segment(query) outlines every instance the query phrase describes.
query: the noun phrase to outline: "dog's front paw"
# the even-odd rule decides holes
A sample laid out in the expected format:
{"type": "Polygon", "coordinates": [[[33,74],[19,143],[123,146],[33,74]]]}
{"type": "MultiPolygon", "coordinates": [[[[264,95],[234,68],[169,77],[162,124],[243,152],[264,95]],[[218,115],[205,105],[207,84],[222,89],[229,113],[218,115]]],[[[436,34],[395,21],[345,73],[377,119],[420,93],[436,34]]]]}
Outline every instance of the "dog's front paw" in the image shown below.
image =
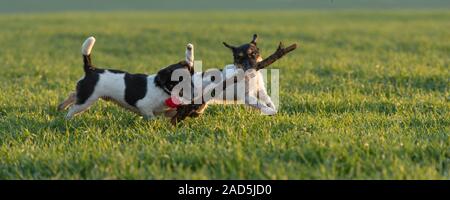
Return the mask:
{"type": "Polygon", "coordinates": [[[270,108],[276,110],[276,109],[275,105],[271,102],[270,102],[266,105],[270,108]]]}
{"type": "Polygon", "coordinates": [[[269,107],[264,107],[266,108],[262,108],[261,110],[264,115],[268,115],[271,116],[276,114],[277,112],[277,110],[269,107]]]}

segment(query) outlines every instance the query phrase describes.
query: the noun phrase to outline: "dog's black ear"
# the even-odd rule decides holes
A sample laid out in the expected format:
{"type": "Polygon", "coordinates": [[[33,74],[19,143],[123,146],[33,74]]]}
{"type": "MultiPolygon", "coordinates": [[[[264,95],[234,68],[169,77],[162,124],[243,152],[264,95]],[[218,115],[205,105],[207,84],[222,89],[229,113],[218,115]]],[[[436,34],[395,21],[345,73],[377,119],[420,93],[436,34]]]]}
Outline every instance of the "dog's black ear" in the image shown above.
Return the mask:
{"type": "Polygon", "coordinates": [[[235,50],[236,47],[230,45],[225,42],[223,42],[224,46],[232,50],[235,50]]]}
{"type": "Polygon", "coordinates": [[[254,34],[253,37],[252,41],[250,42],[256,45],[258,35],[257,37],[257,34],[254,34]]]}
{"type": "Polygon", "coordinates": [[[157,73],[157,74],[155,78],[155,84],[160,87],[165,87],[167,83],[170,79],[171,72],[169,72],[171,71],[167,69],[163,69],[161,70],[157,73]]]}

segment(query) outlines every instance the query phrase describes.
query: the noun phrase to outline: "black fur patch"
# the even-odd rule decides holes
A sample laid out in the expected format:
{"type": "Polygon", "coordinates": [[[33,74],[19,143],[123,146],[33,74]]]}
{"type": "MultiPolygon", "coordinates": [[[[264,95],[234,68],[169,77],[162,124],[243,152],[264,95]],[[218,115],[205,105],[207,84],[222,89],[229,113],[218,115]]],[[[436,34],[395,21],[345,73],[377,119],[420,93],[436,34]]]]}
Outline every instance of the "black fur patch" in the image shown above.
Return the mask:
{"type": "Polygon", "coordinates": [[[98,74],[104,73],[105,70],[103,69],[96,68],[92,69],[92,72],[94,72],[98,74]]]}
{"type": "Polygon", "coordinates": [[[128,104],[136,107],[136,102],[141,99],[144,98],[147,92],[147,75],[143,74],[131,74],[125,73],[125,100],[128,104]]]}
{"type": "Polygon", "coordinates": [[[194,73],[193,68],[190,67],[185,61],[181,61],[181,62],[167,66],[167,67],[160,70],[157,74],[154,81],[155,85],[163,89],[166,93],[170,95],[170,91],[180,82],[183,80],[173,81],[171,79],[172,74],[175,70],[180,69],[187,69],[191,75],[194,73]]]}
{"type": "Polygon", "coordinates": [[[123,73],[127,73],[124,71],[112,69],[108,69],[109,72],[117,74],[123,73]]]}
{"type": "Polygon", "coordinates": [[[228,48],[232,50],[233,54],[234,62],[235,65],[244,69],[245,70],[247,70],[251,68],[254,68],[257,62],[257,60],[260,56],[259,49],[256,42],[257,35],[255,34],[253,37],[252,41],[250,43],[244,44],[238,47],[232,46],[224,42],[223,44],[228,48]]]}
{"type": "Polygon", "coordinates": [[[99,79],[99,74],[97,73],[86,73],[85,77],[77,83],[77,100],[76,104],[81,105],[79,104],[84,104],[89,97],[91,96],[94,91],[96,85],[99,79]]]}
{"type": "Polygon", "coordinates": [[[86,74],[87,73],[88,73],[94,68],[92,62],[90,55],[83,55],[84,70],[86,74]]]}

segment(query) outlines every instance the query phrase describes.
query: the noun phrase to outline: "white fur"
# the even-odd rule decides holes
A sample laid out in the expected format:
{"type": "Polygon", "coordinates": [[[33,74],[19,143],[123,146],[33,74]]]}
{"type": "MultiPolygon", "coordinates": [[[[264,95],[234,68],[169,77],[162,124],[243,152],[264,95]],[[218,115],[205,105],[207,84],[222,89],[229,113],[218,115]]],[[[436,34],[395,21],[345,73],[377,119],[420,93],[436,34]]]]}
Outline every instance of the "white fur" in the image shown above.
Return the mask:
{"type": "Polygon", "coordinates": [[[158,115],[162,114],[167,111],[170,110],[165,103],[165,100],[169,98],[170,96],[166,93],[159,87],[155,85],[154,80],[156,76],[157,75],[151,75],[147,77],[147,92],[145,96],[141,99],[137,101],[136,105],[137,107],[145,117],[150,118],[156,115],[158,115]]]}
{"type": "Polygon", "coordinates": [[[194,47],[191,43],[187,44],[186,51],[186,61],[189,65],[189,66],[193,67],[194,63],[194,47]]]}
{"type": "MultiPolygon", "coordinates": [[[[115,73],[105,70],[104,72],[99,74],[99,79],[95,87],[93,92],[86,102],[80,105],[76,104],[72,105],[65,119],[70,119],[75,115],[82,112],[87,109],[100,98],[105,98],[112,99],[119,104],[141,114],[147,118],[152,118],[156,115],[159,115],[171,110],[171,108],[167,107],[164,101],[170,96],[159,87],[155,85],[154,80],[157,75],[151,75],[147,76],[147,91],[144,97],[136,102],[136,107],[128,104],[125,99],[125,84],[124,73],[115,73]]],[[[267,93],[264,83],[262,74],[257,70],[253,78],[247,74],[245,78],[245,104],[252,107],[260,110],[265,114],[271,115],[276,114],[277,111],[273,103],[267,93]]],[[[83,43],[81,51],[83,55],[90,55],[95,42],[95,37],[90,37],[83,43]]],[[[202,77],[200,72],[196,72],[193,77],[194,85],[196,87],[205,88],[209,82],[202,77]]],[[[194,48],[192,44],[188,44],[186,50],[186,60],[192,67],[194,59],[194,48]]],[[[238,69],[235,65],[227,65],[223,71],[224,74],[227,78],[236,73],[238,69]]],[[[223,99],[215,99],[206,103],[224,103],[223,99]]],[[[68,98],[62,105],[74,103],[74,98],[68,98]]],[[[205,106],[203,110],[199,111],[201,112],[207,107],[205,106]]]]}
{"type": "MultiPolygon", "coordinates": [[[[99,80],[95,88],[94,92],[89,99],[90,101],[94,101],[101,97],[108,97],[113,99],[125,107],[129,104],[125,100],[125,82],[124,78],[125,74],[121,73],[112,73],[106,70],[105,73],[100,74],[99,80]]],[[[165,106],[164,102],[169,96],[162,89],[155,85],[154,81],[155,75],[149,75],[147,78],[147,89],[146,96],[136,102],[136,106],[138,110],[143,116],[147,118],[151,118],[169,109],[165,106]]]]}
{"type": "Polygon", "coordinates": [[[91,36],[92,37],[87,38],[82,45],[81,51],[82,55],[90,55],[93,47],[96,41],[96,39],[95,38],[91,36]]]}
{"type": "MultiPolygon", "coordinates": [[[[141,99],[137,101],[135,107],[127,103],[125,99],[125,91],[126,87],[125,82],[125,73],[115,73],[105,70],[103,73],[99,73],[99,79],[94,88],[93,92],[87,100],[82,104],[75,104],[75,98],[69,98],[61,104],[63,109],[67,105],[72,105],[69,110],[66,116],[66,119],[70,119],[74,116],[86,110],[100,98],[112,100],[124,107],[143,115],[145,118],[150,119],[158,115],[165,114],[166,111],[170,111],[173,109],[166,106],[165,101],[171,96],[163,91],[164,90],[157,86],[154,81],[156,75],[151,75],[147,76],[147,88],[146,95],[141,99]]],[[[82,44],[82,53],[85,55],[89,55],[95,42],[95,37],[90,37],[82,44]]],[[[188,55],[193,57],[193,52],[188,55]]]]}
{"type": "MultiPolygon", "coordinates": [[[[245,98],[243,103],[249,106],[262,111],[265,115],[273,115],[277,113],[277,110],[275,106],[267,92],[264,81],[263,76],[260,71],[254,71],[254,77],[251,77],[251,75],[246,73],[245,80],[245,98]]],[[[198,88],[199,87],[206,88],[211,82],[204,76],[200,81],[201,73],[196,72],[193,76],[194,87],[198,88]]],[[[232,64],[225,66],[223,71],[224,75],[227,79],[231,77],[237,73],[238,68],[232,64]]],[[[225,104],[236,103],[233,99],[229,100],[225,100],[217,98],[207,102],[207,104],[225,104]]],[[[234,87],[235,84],[226,86],[229,87],[234,87]]],[[[200,113],[204,111],[201,109],[200,113]]],[[[194,91],[198,91],[196,88],[194,91]]]]}
{"type": "Polygon", "coordinates": [[[155,75],[149,75],[147,78],[147,91],[145,96],[141,99],[136,102],[136,107],[128,104],[125,99],[125,84],[124,73],[113,73],[107,70],[103,73],[99,74],[99,79],[95,87],[94,91],[84,104],[80,105],[73,105],[70,109],[66,117],[67,119],[71,119],[74,115],[80,113],[88,108],[100,98],[113,99],[117,103],[124,107],[137,112],[145,117],[145,118],[150,119],[158,115],[162,114],[166,111],[170,110],[170,108],[166,106],[164,101],[171,96],[164,92],[161,88],[155,85],[154,81],[155,75]]]}

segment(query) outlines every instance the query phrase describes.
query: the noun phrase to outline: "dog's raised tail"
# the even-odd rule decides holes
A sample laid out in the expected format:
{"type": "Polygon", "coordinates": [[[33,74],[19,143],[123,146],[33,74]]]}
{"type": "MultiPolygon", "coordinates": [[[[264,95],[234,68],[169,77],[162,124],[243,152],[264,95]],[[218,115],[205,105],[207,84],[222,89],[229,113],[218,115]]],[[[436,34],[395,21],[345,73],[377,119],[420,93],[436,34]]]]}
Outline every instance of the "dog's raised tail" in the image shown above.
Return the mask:
{"type": "Polygon", "coordinates": [[[186,53],[185,51],[186,57],[186,59],[185,57],[187,63],[188,63],[190,67],[193,67],[194,63],[194,48],[193,44],[189,43],[188,45],[187,43],[186,49],[186,53]]]}
{"type": "Polygon", "coordinates": [[[90,55],[93,47],[95,43],[96,39],[95,38],[91,36],[92,37],[87,38],[82,45],[81,51],[83,58],[84,66],[84,70],[86,73],[92,70],[93,68],[93,66],[90,55]]]}

